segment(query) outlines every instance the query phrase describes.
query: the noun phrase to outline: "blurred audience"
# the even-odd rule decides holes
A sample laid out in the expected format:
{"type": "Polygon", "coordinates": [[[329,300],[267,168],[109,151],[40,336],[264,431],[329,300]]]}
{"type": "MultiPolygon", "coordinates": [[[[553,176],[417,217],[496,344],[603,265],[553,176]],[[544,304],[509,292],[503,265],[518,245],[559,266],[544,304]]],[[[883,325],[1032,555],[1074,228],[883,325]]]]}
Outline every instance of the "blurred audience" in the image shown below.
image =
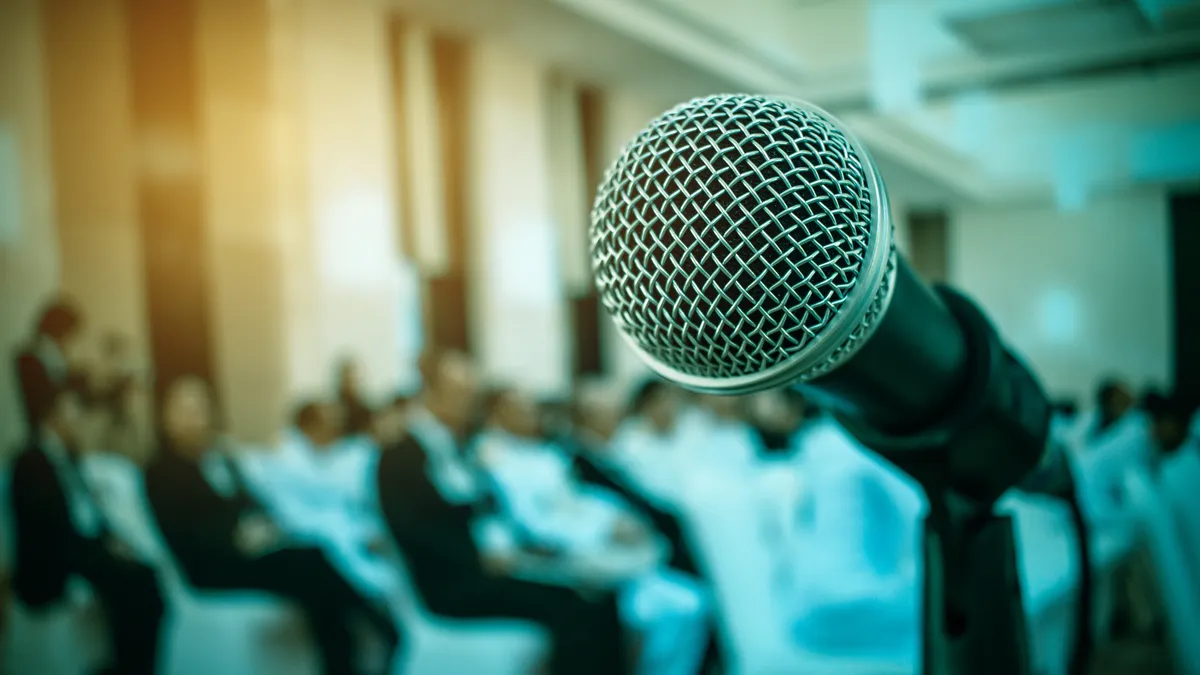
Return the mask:
{"type": "Polygon", "coordinates": [[[610,456],[613,463],[639,492],[656,504],[670,505],[679,487],[675,479],[677,464],[685,459],[680,457],[677,434],[682,401],[679,393],[674,387],[659,379],[652,379],[643,383],[632,398],[628,417],[619,425],[611,440],[610,456]]]}
{"type": "Polygon", "coordinates": [[[132,358],[132,349],[128,337],[115,333],[107,333],[101,340],[98,366],[92,375],[91,386],[93,393],[93,411],[97,419],[96,443],[98,447],[140,462],[145,460],[148,452],[148,440],[145,436],[139,410],[141,402],[139,398],[142,388],[136,376],[132,358]]]}
{"type": "Polygon", "coordinates": [[[661,568],[661,562],[670,557],[659,554],[660,546],[647,522],[616,493],[579,482],[572,472],[571,459],[560,446],[546,442],[537,404],[515,388],[505,388],[492,398],[484,428],[476,442],[476,456],[497,490],[502,512],[534,545],[551,552],[576,569],[574,583],[584,585],[600,583],[618,589],[625,622],[642,636],[638,672],[687,675],[695,673],[704,649],[707,623],[705,594],[693,577],[661,568]]]}
{"type": "Polygon", "coordinates": [[[1103,381],[1098,388],[1095,405],[1096,417],[1089,434],[1089,440],[1095,440],[1112,430],[1125,416],[1133,408],[1136,401],[1131,387],[1126,383],[1115,378],[1103,381]]]}
{"type": "Polygon", "coordinates": [[[116,675],[152,675],[156,668],[164,605],[155,570],[136,556],[132,547],[114,534],[100,505],[83,478],[78,465],[81,449],[79,428],[83,415],[78,393],[63,387],[48,386],[45,390],[35,389],[35,431],[27,448],[14,459],[11,480],[11,503],[16,544],[16,560],[13,584],[16,596],[29,609],[42,610],[67,602],[70,579],[76,575],[87,581],[106,619],[111,638],[112,663],[101,672],[116,675]]]}
{"type": "MultiPolygon", "coordinates": [[[[108,621],[112,661],[104,672],[137,675],[155,672],[166,608],[175,604],[157,584],[161,561],[135,540],[85,471],[100,457],[146,458],[144,481],[148,518],[185,582],[195,590],[267,592],[300,608],[327,674],[404,673],[408,660],[395,658],[408,635],[393,619],[413,592],[427,612],[452,619],[521,619],[544,629],[551,641],[543,672],[559,674],[717,675],[736,662],[742,648],[730,628],[737,596],[750,592],[712,563],[731,552],[714,549],[696,505],[742,499],[736,526],[770,534],[746,539],[770,560],[760,581],[778,612],[779,631],[805,650],[847,655],[909,648],[915,634],[920,494],[915,486],[791,388],[744,397],[696,396],[656,378],[642,384],[628,402],[593,387],[537,402],[526,392],[503,385],[481,396],[474,366],[462,353],[431,350],[421,357],[422,390],[372,407],[361,392],[358,364],[350,357],[338,362],[335,392],[301,401],[277,442],[260,449],[221,436],[207,383],[192,377],[171,382],[157,410],[158,440],[153,444],[140,397],[148,392],[127,335],[104,333],[90,369],[79,360],[85,318],[69,300],[49,304],[15,360],[29,441],[12,465],[8,504],[16,547],[11,580],[13,600],[34,613],[65,606],[71,585],[82,579],[108,621]],[[366,648],[369,636],[386,648],[381,656],[366,648]]],[[[1200,561],[1200,420],[1176,398],[1152,392],[1135,401],[1130,384],[1111,377],[1099,384],[1091,410],[1056,405],[1052,432],[1079,458],[1090,518],[1103,524],[1126,508],[1123,483],[1130,470],[1153,471],[1178,521],[1180,544],[1200,561]]],[[[1164,617],[1152,566],[1143,555],[1128,565],[1118,587],[1126,631],[1161,633],[1164,617]]],[[[0,568],[0,608],[8,602],[5,570],[0,568]]]]}
{"type": "Polygon", "coordinates": [[[514,618],[533,622],[548,630],[552,643],[548,671],[556,675],[611,675],[630,671],[615,595],[599,591],[590,601],[568,587],[522,580],[511,576],[515,563],[515,547],[505,546],[498,535],[480,535],[483,545],[475,539],[485,517],[495,512],[479,475],[466,460],[462,439],[473,419],[478,387],[471,363],[461,354],[449,352],[428,356],[422,360],[423,391],[410,412],[409,435],[400,443],[383,451],[377,469],[378,493],[383,516],[426,608],[436,615],[459,618],[514,618]]]}
{"type": "Polygon", "coordinates": [[[168,385],[162,405],[162,446],[145,471],[146,492],[152,513],[165,543],[186,580],[195,587],[210,590],[261,590],[294,601],[303,612],[318,648],[326,675],[390,672],[393,655],[400,643],[400,632],[387,612],[360,594],[333,565],[324,551],[312,545],[296,545],[251,493],[239,467],[219,441],[212,424],[211,398],[206,383],[194,378],[182,378],[168,385]],[[353,629],[355,620],[366,620],[387,646],[385,662],[369,669],[359,662],[353,629]]]}
{"type": "Polygon", "coordinates": [[[802,394],[791,388],[763,392],[750,398],[748,406],[748,416],[757,431],[759,442],[758,446],[760,454],[764,457],[789,455],[797,449],[796,438],[804,425],[808,412],[807,405],[802,394]]]}
{"type": "Polygon", "coordinates": [[[16,369],[25,416],[27,433],[35,435],[43,418],[59,392],[65,389],[74,389],[87,399],[89,393],[86,373],[78,366],[75,348],[83,328],[83,317],[75,306],[67,300],[60,299],[49,305],[43,312],[36,326],[36,331],[29,344],[17,354],[16,369]]]}

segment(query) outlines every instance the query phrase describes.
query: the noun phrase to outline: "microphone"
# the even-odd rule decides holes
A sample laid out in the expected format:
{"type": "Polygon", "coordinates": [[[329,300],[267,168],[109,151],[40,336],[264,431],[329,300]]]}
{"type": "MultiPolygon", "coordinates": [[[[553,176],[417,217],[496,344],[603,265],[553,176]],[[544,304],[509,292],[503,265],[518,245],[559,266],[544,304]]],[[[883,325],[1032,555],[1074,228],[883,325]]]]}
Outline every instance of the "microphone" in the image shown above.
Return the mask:
{"type": "MultiPolygon", "coordinates": [[[[593,272],[600,299],[625,340],[658,375],[696,392],[735,395],[792,385],[832,412],[854,436],[919,481],[927,492],[924,672],[1011,675],[1029,672],[1011,520],[991,514],[996,498],[1025,481],[1071,498],[1075,490],[1063,455],[1049,442],[1050,404],[1037,380],[1004,343],[984,313],[967,297],[947,287],[925,285],[896,251],[887,192],[874,160],[843,124],[821,109],[794,98],[721,94],[684,103],[657,117],[629,143],[604,176],[595,199],[589,236],[593,272]]],[[[1076,663],[1083,667],[1090,616],[1079,617],[1076,663]]]]}
{"type": "Polygon", "coordinates": [[[792,384],[835,413],[862,442],[903,467],[922,472],[930,450],[937,449],[945,463],[939,476],[928,476],[984,507],[1031,472],[1046,453],[1051,407],[1038,382],[1001,342],[990,322],[967,298],[947,288],[933,289],[920,280],[896,251],[886,188],[868,152],[841,123],[817,107],[794,99],[748,95],[722,95],[693,100],[662,114],[632,140],[607,172],[595,199],[590,232],[591,258],[600,300],[631,347],[661,376],[693,391],[734,396],[792,384]]]}

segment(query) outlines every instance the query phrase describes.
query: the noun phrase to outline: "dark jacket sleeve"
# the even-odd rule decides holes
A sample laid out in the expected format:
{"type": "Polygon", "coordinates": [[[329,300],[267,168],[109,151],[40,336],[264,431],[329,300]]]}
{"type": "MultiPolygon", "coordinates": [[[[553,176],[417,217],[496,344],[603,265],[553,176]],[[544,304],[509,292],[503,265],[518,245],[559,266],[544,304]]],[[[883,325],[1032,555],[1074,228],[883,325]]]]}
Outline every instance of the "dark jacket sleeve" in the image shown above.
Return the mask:
{"type": "Polygon", "coordinates": [[[160,450],[161,455],[148,465],[145,472],[145,490],[152,514],[165,543],[187,576],[195,582],[197,574],[203,576],[205,568],[216,568],[244,561],[245,557],[235,544],[235,533],[240,515],[235,505],[228,503],[211,490],[198,468],[166,455],[166,451],[160,450]]]}
{"type": "Polygon", "coordinates": [[[75,534],[68,509],[51,464],[38,453],[27,451],[18,457],[13,467],[10,494],[16,538],[16,558],[13,582],[14,595],[25,605],[32,608],[41,608],[60,601],[64,595],[75,534]]]}
{"type": "Polygon", "coordinates": [[[671,567],[692,574],[700,575],[700,571],[688,537],[679,518],[675,515],[656,506],[636,490],[611,472],[605,470],[587,456],[585,452],[577,452],[574,457],[574,467],[578,478],[585,483],[608,490],[620,496],[644,517],[649,520],[653,528],[672,544],[671,567]]]}
{"type": "Polygon", "coordinates": [[[26,432],[32,436],[45,412],[51,405],[58,387],[50,376],[43,363],[31,351],[24,351],[19,354],[16,360],[16,368],[26,423],[26,432]]]}

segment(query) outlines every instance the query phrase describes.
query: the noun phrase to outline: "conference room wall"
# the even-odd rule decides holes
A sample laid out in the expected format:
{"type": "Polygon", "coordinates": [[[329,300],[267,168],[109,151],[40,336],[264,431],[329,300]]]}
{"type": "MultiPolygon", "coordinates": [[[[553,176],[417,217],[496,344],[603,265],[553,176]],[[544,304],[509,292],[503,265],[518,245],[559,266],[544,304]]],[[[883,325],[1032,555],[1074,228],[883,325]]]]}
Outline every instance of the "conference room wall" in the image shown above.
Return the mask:
{"type": "Polygon", "coordinates": [[[45,298],[58,286],[60,265],[55,228],[46,89],[40,14],[35,0],[18,0],[0,3],[0,458],[7,456],[22,439],[24,433],[12,356],[20,344],[29,338],[29,327],[45,298]]]}
{"type": "Polygon", "coordinates": [[[284,3],[269,3],[274,9],[274,81],[280,106],[276,132],[281,144],[275,146],[276,216],[284,236],[286,330],[287,392],[300,396],[332,391],[334,361],[346,355],[359,360],[366,390],[372,396],[392,395],[399,371],[397,336],[400,293],[396,215],[394,138],[386,8],[373,3],[330,3],[319,0],[295,0],[284,3]]]}
{"type": "MultiPolygon", "coordinates": [[[[61,261],[60,290],[87,309],[89,337],[112,330],[129,337],[135,358],[145,367],[150,363],[135,183],[135,153],[126,16],[123,3],[110,0],[80,4],[66,0],[46,0],[40,3],[43,27],[40,32],[46,64],[44,73],[50,141],[56,239],[61,261]]],[[[94,342],[83,343],[85,353],[94,342]]]]}
{"type": "Polygon", "coordinates": [[[470,263],[474,338],[483,374],[490,380],[516,385],[542,396],[564,395],[570,392],[570,345],[565,285],[559,268],[561,261],[560,239],[551,192],[549,97],[549,68],[514,49],[484,40],[471,45],[469,102],[472,110],[470,141],[470,209],[475,257],[470,263]]]}
{"type": "Polygon", "coordinates": [[[1169,228],[1166,195],[1156,188],[1092,200],[1084,209],[1067,213],[1052,206],[970,207],[953,211],[949,236],[950,281],[975,297],[988,311],[1009,342],[1028,359],[1051,394],[1088,402],[1099,378],[1110,374],[1128,379],[1135,387],[1164,386],[1170,383],[1171,287],[1169,228]]]}

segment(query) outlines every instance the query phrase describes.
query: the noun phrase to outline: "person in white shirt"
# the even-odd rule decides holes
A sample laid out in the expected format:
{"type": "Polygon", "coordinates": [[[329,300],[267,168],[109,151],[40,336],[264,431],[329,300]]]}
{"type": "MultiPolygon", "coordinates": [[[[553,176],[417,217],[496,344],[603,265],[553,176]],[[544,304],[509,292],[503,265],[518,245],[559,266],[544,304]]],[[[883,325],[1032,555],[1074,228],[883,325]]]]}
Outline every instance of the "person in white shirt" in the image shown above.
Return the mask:
{"type": "Polygon", "coordinates": [[[484,488],[477,468],[468,464],[460,440],[472,426],[478,389],[473,365],[468,357],[457,352],[429,351],[421,359],[423,389],[409,413],[408,435],[383,450],[376,468],[376,494],[382,514],[413,585],[426,611],[436,616],[464,619],[510,618],[534,622],[550,635],[550,648],[543,666],[550,675],[625,675],[630,669],[627,635],[621,623],[616,594],[599,588],[586,593],[557,584],[514,576],[521,551],[508,537],[488,535],[503,531],[485,526],[495,514],[494,500],[484,488]]]}
{"type": "Polygon", "coordinates": [[[694,464],[702,464],[712,469],[722,471],[746,471],[753,465],[759,453],[760,438],[751,424],[747,420],[744,409],[746,401],[743,397],[702,395],[681,417],[678,429],[678,451],[694,464]]]}
{"type": "Polygon", "coordinates": [[[1200,494],[1196,491],[1200,484],[1200,438],[1191,434],[1188,422],[1190,412],[1177,398],[1157,400],[1151,410],[1151,438],[1160,461],[1158,467],[1159,480],[1164,496],[1172,511],[1181,548],[1189,564],[1194,592],[1200,593],[1200,494]]]}
{"type": "Polygon", "coordinates": [[[918,552],[924,503],[922,491],[912,480],[860,444],[831,417],[822,415],[809,423],[797,458],[808,489],[800,535],[794,539],[795,559],[805,561],[794,569],[798,614],[794,629],[796,638],[814,650],[835,653],[842,650],[855,652],[909,650],[917,645],[918,552]]]}
{"type": "Polygon", "coordinates": [[[674,508],[680,488],[678,474],[685,461],[680,452],[677,433],[681,408],[681,398],[678,391],[665,381],[655,378],[644,382],[633,397],[629,409],[629,415],[618,427],[611,440],[610,464],[634,485],[650,500],[658,506],[674,508]]]}
{"type": "Polygon", "coordinates": [[[276,451],[247,453],[239,458],[250,486],[262,500],[282,527],[294,538],[311,542],[327,551],[336,565],[368,596],[382,598],[395,591],[396,576],[385,556],[386,533],[375,506],[372,479],[379,449],[372,438],[364,436],[343,437],[342,409],[333,402],[311,401],[299,406],[291,428],[287,429],[276,451]]]}
{"type": "MultiPolygon", "coordinates": [[[[696,579],[664,568],[650,528],[615,494],[576,482],[570,456],[541,439],[537,409],[533,401],[513,388],[495,395],[485,427],[474,446],[479,462],[495,483],[503,510],[530,540],[560,554],[562,559],[580,563],[583,569],[600,569],[607,582],[618,584],[624,619],[644,636],[639,662],[640,672],[658,675],[695,675],[707,645],[707,598],[696,579]]],[[[588,572],[581,573],[580,583],[588,583],[588,572]]]]}

